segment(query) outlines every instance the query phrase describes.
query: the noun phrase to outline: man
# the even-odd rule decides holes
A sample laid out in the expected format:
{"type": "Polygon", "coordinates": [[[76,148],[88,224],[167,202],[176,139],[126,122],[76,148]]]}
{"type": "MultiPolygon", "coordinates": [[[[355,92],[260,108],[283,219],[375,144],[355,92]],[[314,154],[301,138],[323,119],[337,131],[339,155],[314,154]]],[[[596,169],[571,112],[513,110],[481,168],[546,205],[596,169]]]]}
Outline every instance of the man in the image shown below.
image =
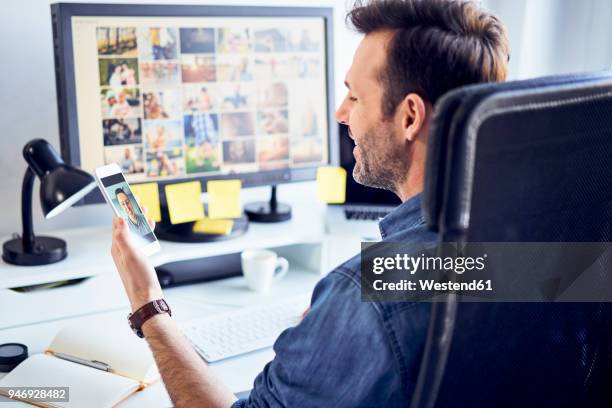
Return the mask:
{"type": "MultiPolygon", "coordinates": [[[[355,53],[352,65],[346,77],[348,94],[336,113],[337,121],[347,124],[356,144],[354,177],[360,183],[394,191],[404,202],[380,223],[383,238],[390,241],[421,242],[434,240],[435,236],[426,230],[421,214],[421,200],[428,133],[434,103],[448,90],[470,83],[505,80],[508,57],[507,37],[502,23],[472,2],[445,0],[383,0],[357,4],[347,18],[364,37],[355,53]]],[[[405,406],[409,404],[417,377],[429,320],[430,303],[397,303],[361,302],[359,259],[358,255],[339,267],[320,281],[314,291],[310,310],[299,325],[284,332],[274,345],[276,356],[256,379],[249,399],[237,401],[215,378],[180,334],[173,320],[165,314],[149,319],[142,328],[154,354],[167,388],[177,407],[262,407],[275,406],[310,407],[405,406]]],[[[163,296],[153,270],[146,260],[127,243],[123,225],[119,219],[114,226],[113,254],[134,310],[163,296]]]]}
{"type": "Polygon", "coordinates": [[[211,108],[211,99],[205,87],[202,87],[200,93],[200,110],[192,109],[191,127],[195,138],[195,146],[201,146],[207,143],[214,145],[218,143],[219,139],[218,134],[218,126],[216,118],[216,115],[214,116],[208,112],[211,108]]]}
{"type": "Polygon", "coordinates": [[[131,148],[127,147],[124,150],[124,155],[120,162],[120,166],[123,173],[132,173],[136,172],[136,168],[134,159],[132,158],[132,154],[130,149],[131,148]]]}
{"type": "Polygon", "coordinates": [[[135,210],[131,200],[126,192],[121,188],[117,188],[115,191],[115,195],[120,205],[127,217],[129,229],[140,236],[144,236],[148,234],[149,230],[148,223],[144,215],[141,214],[135,210]]]}

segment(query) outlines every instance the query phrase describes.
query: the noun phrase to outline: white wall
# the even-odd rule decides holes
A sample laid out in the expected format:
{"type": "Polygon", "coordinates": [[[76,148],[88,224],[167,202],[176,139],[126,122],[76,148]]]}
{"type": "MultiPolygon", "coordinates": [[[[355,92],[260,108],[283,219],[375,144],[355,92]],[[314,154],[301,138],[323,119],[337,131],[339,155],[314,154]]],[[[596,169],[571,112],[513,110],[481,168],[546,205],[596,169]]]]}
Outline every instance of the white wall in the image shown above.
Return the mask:
{"type": "MultiPolygon", "coordinates": [[[[45,138],[59,150],[59,142],[50,16],[49,0],[3,0],[0,18],[0,54],[3,58],[0,67],[0,238],[21,230],[20,216],[21,184],[26,166],[20,151],[27,141],[34,138],[45,138]]],[[[346,29],[344,24],[345,0],[298,1],[244,0],[238,3],[225,1],[199,1],[181,0],[178,4],[224,4],[292,6],[331,6],[335,8],[334,35],[336,93],[338,102],[344,94],[342,80],[351,60],[353,52],[360,37],[346,29]]],[[[92,205],[72,208],[50,220],[43,220],[38,198],[38,183],[36,183],[34,201],[35,231],[44,231],[103,223],[108,223],[111,216],[110,210],[103,205],[92,205]]],[[[111,1],[107,3],[163,3],[155,0],[111,1]]],[[[267,195],[267,190],[259,188],[247,193],[263,196],[267,195]]],[[[292,186],[279,188],[279,198],[291,191],[292,186]]]]}
{"type": "Polygon", "coordinates": [[[612,1],[608,0],[484,0],[484,5],[500,16],[507,26],[510,35],[511,57],[509,69],[510,79],[520,79],[548,75],[606,69],[612,67],[612,25],[609,20],[612,15],[612,1]]]}

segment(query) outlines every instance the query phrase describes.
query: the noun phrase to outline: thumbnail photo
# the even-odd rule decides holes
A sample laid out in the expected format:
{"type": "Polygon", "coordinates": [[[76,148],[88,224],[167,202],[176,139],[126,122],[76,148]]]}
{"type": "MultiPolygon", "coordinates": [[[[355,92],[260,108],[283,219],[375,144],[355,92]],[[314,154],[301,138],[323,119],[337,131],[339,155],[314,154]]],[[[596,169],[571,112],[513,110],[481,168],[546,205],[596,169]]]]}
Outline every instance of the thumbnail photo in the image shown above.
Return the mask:
{"type": "Polygon", "coordinates": [[[322,76],[321,65],[321,59],[314,57],[301,57],[295,56],[290,58],[289,63],[289,78],[318,78],[322,76]]]}
{"type": "Polygon", "coordinates": [[[254,35],[254,46],[255,52],[283,52],[287,50],[287,32],[281,29],[271,28],[272,29],[255,30],[254,35]]]}
{"type": "Polygon", "coordinates": [[[323,156],[323,148],[321,139],[298,139],[292,141],[291,148],[292,161],[296,164],[317,163],[322,162],[323,156]]]}
{"type": "Polygon", "coordinates": [[[147,151],[152,150],[159,151],[182,146],[183,137],[182,130],[182,124],[180,120],[156,120],[154,121],[144,121],[144,138],[147,151]]]}
{"type": "Polygon", "coordinates": [[[254,117],[253,112],[235,112],[231,113],[221,113],[221,130],[223,138],[230,138],[244,136],[250,136],[255,134],[254,117]]]}
{"type": "Polygon", "coordinates": [[[291,109],[290,133],[292,138],[298,139],[303,138],[314,138],[321,137],[327,124],[325,104],[320,103],[325,100],[325,89],[316,81],[301,81],[291,90],[301,97],[292,100],[291,109]]]}
{"type": "Polygon", "coordinates": [[[238,29],[234,28],[223,28],[218,30],[218,40],[217,53],[245,53],[251,51],[252,45],[251,31],[247,28],[238,29]]]}
{"type": "Polygon", "coordinates": [[[249,81],[253,80],[253,71],[251,59],[245,56],[233,55],[217,55],[217,64],[218,68],[217,77],[218,81],[234,82],[241,81],[249,81]]]}
{"type": "Polygon", "coordinates": [[[135,174],[144,172],[144,166],[143,149],[141,145],[124,145],[126,146],[107,147],[104,152],[105,158],[105,164],[117,163],[124,174],[135,174]]]}
{"type": "Polygon", "coordinates": [[[213,56],[195,55],[182,55],[181,64],[182,81],[185,83],[202,82],[210,82],[216,80],[216,72],[215,59],[213,56]]]}
{"type": "Polygon", "coordinates": [[[178,31],[176,28],[162,27],[151,27],[149,28],[141,28],[139,31],[139,39],[138,37],[140,56],[141,60],[168,60],[177,59],[178,55],[178,31]]]}
{"type": "Polygon", "coordinates": [[[250,108],[255,108],[255,87],[253,83],[234,83],[232,84],[225,84],[220,86],[221,92],[220,91],[221,108],[225,110],[234,110],[250,108]]]}
{"type": "Polygon", "coordinates": [[[207,172],[219,170],[219,147],[218,118],[217,114],[212,114],[205,112],[199,112],[184,116],[184,126],[186,149],[186,173],[194,173],[207,172]]]}
{"type": "Polygon", "coordinates": [[[144,115],[145,119],[157,119],[180,118],[181,114],[180,97],[178,90],[164,90],[166,91],[144,92],[143,96],[144,115]]]}
{"type": "Polygon", "coordinates": [[[215,53],[215,37],[213,28],[180,28],[180,47],[182,54],[215,53]]]}
{"type": "Polygon", "coordinates": [[[319,122],[317,110],[311,105],[305,107],[301,114],[301,126],[299,136],[305,138],[311,138],[316,137],[321,134],[319,127],[319,122]]]}
{"type": "Polygon", "coordinates": [[[137,57],[137,44],[136,27],[97,27],[96,32],[98,54],[102,56],[133,57],[137,57]]]}
{"type": "Polygon", "coordinates": [[[258,106],[263,108],[274,107],[286,107],[288,103],[288,90],[287,85],[283,82],[273,82],[269,83],[263,83],[258,86],[258,106]]]}
{"type": "Polygon", "coordinates": [[[120,145],[125,144],[134,144],[142,142],[142,138],[141,119],[107,119],[102,121],[103,131],[104,146],[120,145]]]}
{"type": "Polygon", "coordinates": [[[196,111],[201,111],[199,112],[207,111],[218,108],[218,95],[215,84],[200,84],[196,85],[183,85],[183,112],[196,111]]]}
{"type": "Polygon", "coordinates": [[[287,50],[294,52],[318,52],[321,48],[321,38],[317,31],[312,30],[308,28],[298,28],[296,29],[289,29],[287,35],[287,50]]]}
{"type": "Polygon", "coordinates": [[[141,82],[145,85],[158,87],[169,86],[176,86],[180,82],[179,77],[179,64],[175,61],[162,61],[158,62],[140,62],[141,82]]]}
{"type": "Polygon", "coordinates": [[[213,114],[206,112],[196,112],[184,116],[184,131],[186,143],[194,146],[198,146],[206,143],[213,144],[217,144],[219,140],[219,131],[218,118],[217,114],[213,114]]]}
{"type": "Polygon", "coordinates": [[[288,123],[288,111],[286,110],[272,109],[274,110],[259,111],[257,115],[258,117],[258,134],[271,134],[288,133],[289,128],[288,123]]]}
{"type": "Polygon", "coordinates": [[[199,146],[194,146],[186,145],[186,156],[185,160],[186,172],[188,174],[201,173],[215,171],[220,171],[219,160],[219,145],[214,145],[207,143],[205,143],[199,146]]]}
{"type": "Polygon", "coordinates": [[[102,116],[104,119],[109,118],[126,118],[138,116],[141,116],[142,112],[140,98],[140,94],[138,88],[121,88],[117,90],[110,88],[106,88],[101,91],[101,102],[102,116]]]}
{"type": "Polygon", "coordinates": [[[289,142],[288,137],[262,137],[257,139],[257,162],[266,162],[283,160],[287,160],[289,156],[289,142]]]}
{"type": "Polygon", "coordinates": [[[176,176],[184,174],[184,170],[183,147],[177,147],[166,150],[161,150],[147,151],[146,155],[147,177],[161,177],[176,176]]]}
{"type": "Polygon", "coordinates": [[[297,66],[291,60],[296,57],[284,56],[270,56],[266,57],[259,56],[254,59],[253,75],[257,79],[280,78],[292,79],[297,77],[297,66]]]}
{"type": "Polygon", "coordinates": [[[138,83],[138,66],[136,57],[132,59],[118,58],[107,58],[99,60],[100,86],[109,86],[114,89],[118,90],[124,87],[135,87],[138,83]]]}
{"type": "Polygon", "coordinates": [[[227,141],[223,142],[223,163],[230,164],[250,163],[255,161],[255,141],[251,139],[249,140],[243,140],[227,141]]]}

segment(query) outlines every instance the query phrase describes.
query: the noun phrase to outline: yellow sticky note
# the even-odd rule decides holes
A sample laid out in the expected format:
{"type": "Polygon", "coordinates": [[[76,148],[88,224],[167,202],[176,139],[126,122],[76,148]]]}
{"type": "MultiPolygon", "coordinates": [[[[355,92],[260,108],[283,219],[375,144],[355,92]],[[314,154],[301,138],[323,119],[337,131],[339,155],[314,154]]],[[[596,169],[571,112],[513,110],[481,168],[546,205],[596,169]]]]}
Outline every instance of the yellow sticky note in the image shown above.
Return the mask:
{"type": "Polygon", "coordinates": [[[165,186],[166,199],[171,223],[176,224],[199,220],[204,218],[204,208],[201,199],[201,185],[199,181],[188,182],[175,184],[165,186]]]}
{"type": "Polygon", "coordinates": [[[148,218],[155,220],[157,222],[161,221],[160,203],[158,185],[157,183],[147,183],[130,186],[133,193],[136,197],[142,207],[146,207],[148,212],[147,214],[148,218]]]}
{"type": "Polygon", "coordinates": [[[240,196],[241,182],[240,180],[216,180],[207,182],[208,204],[208,217],[212,219],[229,218],[237,218],[241,216],[240,196]]]}
{"type": "Polygon", "coordinates": [[[225,235],[229,234],[232,230],[234,221],[230,219],[211,219],[207,217],[203,219],[196,221],[192,228],[194,232],[210,234],[225,235]]]}
{"type": "Polygon", "coordinates": [[[346,180],[347,174],[345,169],[341,167],[333,167],[329,166],[327,167],[319,167],[317,170],[317,182],[318,196],[321,201],[332,204],[340,204],[345,202],[346,196],[346,180]]]}

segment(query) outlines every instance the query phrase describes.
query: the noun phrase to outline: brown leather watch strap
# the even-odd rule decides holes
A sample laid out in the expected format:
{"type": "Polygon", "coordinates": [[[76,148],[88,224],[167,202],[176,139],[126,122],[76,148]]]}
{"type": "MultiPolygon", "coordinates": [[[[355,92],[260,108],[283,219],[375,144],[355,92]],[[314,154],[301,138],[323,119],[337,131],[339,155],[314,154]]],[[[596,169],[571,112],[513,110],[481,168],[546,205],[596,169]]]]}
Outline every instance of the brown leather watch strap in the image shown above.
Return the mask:
{"type": "Polygon", "coordinates": [[[170,308],[164,299],[156,299],[144,305],[132,313],[128,314],[128,321],[132,330],[139,338],[144,338],[144,335],[142,331],[142,325],[149,319],[158,314],[168,313],[171,317],[172,314],[170,308]]]}

